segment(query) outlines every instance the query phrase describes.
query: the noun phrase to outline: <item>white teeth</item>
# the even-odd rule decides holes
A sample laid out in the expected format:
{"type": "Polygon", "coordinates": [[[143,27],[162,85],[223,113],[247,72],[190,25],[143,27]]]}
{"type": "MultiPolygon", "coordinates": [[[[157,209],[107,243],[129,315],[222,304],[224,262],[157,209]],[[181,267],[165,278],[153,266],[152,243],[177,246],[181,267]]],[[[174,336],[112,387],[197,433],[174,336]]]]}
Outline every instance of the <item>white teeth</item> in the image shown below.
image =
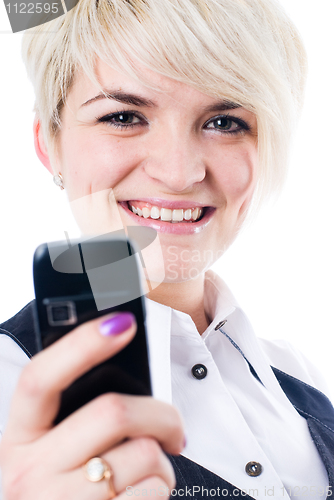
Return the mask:
{"type": "Polygon", "coordinates": [[[160,212],[159,208],[154,206],[153,208],[152,206],[151,213],[151,218],[156,219],[158,219],[160,216],[160,212]]]}
{"type": "Polygon", "coordinates": [[[142,212],[144,218],[146,218],[150,217],[151,210],[147,207],[143,207],[142,212]]]}
{"type": "Polygon", "coordinates": [[[141,209],[133,206],[129,202],[129,206],[133,213],[134,213],[145,218],[159,219],[173,223],[182,222],[183,220],[192,222],[198,220],[201,216],[203,212],[202,208],[197,207],[194,209],[175,209],[161,208],[154,206],[150,208],[145,206],[141,209]]]}
{"type": "Polygon", "coordinates": [[[196,208],[195,209],[192,214],[192,218],[193,220],[197,220],[197,219],[199,215],[199,209],[198,207],[196,208]]]}
{"type": "Polygon", "coordinates": [[[172,219],[172,211],[171,209],[161,208],[161,212],[160,217],[162,221],[171,221],[172,219]]]}
{"type": "Polygon", "coordinates": [[[172,215],[172,220],[175,221],[182,221],[183,219],[183,209],[174,209],[172,215]]]}
{"type": "Polygon", "coordinates": [[[190,220],[191,218],[191,209],[187,209],[184,214],[184,219],[186,220],[190,220]]]}

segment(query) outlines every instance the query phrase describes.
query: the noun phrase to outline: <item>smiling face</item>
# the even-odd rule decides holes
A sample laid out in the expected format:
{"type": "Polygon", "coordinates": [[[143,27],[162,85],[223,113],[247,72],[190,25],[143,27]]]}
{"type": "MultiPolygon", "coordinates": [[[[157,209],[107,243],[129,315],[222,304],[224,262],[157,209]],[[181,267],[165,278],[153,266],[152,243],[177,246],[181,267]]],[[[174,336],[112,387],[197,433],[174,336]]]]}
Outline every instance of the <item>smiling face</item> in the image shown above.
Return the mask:
{"type": "Polygon", "coordinates": [[[247,212],[255,186],[258,159],[256,118],[254,114],[229,102],[208,96],[182,83],[146,70],[155,91],[99,61],[97,68],[98,79],[109,98],[105,98],[94,84],[83,74],[77,76],[61,114],[62,126],[58,138],[58,155],[54,169],[62,173],[64,184],[79,224],[84,232],[102,233],[125,226],[148,225],[157,230],[162,248],[167,282],[178,282],[196,277],[218,259],[235,238],[247,212]]]}

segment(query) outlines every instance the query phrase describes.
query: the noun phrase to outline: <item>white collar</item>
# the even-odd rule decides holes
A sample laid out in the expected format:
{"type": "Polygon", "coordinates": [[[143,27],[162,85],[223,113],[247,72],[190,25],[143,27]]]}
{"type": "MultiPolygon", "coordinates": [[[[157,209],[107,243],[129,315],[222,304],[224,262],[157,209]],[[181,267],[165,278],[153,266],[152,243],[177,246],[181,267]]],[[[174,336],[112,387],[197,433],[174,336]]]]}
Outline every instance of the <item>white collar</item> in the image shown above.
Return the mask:
{"type": "Polygon", "coordinates": [[[212,270],[208,270],[205,274],[204,291],[204,306],[207,313],[212,320],[210,324],[203,334],[199,336],[197,329],[191,317],[187,314],[147,298],[145,298],[146,308],[146,324],[150,350],[150,362],[153,393],[156,398],[171,403],[172,399],[171,378],[170,349],[170,340],[173,335],[184,336],[188,337],[191,336],[199,342],[203,342],[219,323],[233,313],[238,305],[236,300],[224,281],[212,270]]]}
{"type": "Polygon", "coordinates": [[[227,323],[224,329],[233,340],[242,350],[245,356],[256,372],[267,389],[274,392],[278,398],[285,398],[271,369],[269,360],[261,347],[248,318],[238,304],[235,298],[223,280],[213,270],[209,270],[205,273],[204,292],[204,306],[207,313],[213,320],[203,334],[200,336],[191,317],[185,313],[146,298],[146,308],[147,314],[146,323],[150,349],[150,363],[153,393],[154,397],[165,402],[172,403],[171,370],[171,337],[175,335],[186,337],[192,337],[194,341],[206,343],[213,334],[217,334],[214,327],[227,318],[227,323]]]}

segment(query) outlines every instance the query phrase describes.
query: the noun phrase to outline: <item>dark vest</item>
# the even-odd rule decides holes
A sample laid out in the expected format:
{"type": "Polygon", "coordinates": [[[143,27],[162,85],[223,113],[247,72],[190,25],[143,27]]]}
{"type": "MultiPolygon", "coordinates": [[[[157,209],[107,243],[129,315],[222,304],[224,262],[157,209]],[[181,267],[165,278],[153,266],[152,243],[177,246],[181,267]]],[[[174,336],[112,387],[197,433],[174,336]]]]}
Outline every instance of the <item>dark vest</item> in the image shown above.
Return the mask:
{"type": "MultiPolygon", "coordinates": [[[[334,409],[330,401],[323,393],[299,380],[273,367],[271,367],[282,389],[299,414],[306,419],[311,436],[316,446],[327,471],[329,479],[329,493],[327,500],[332,500],[331,491],[334,485],[334,409]]],[[[209,490],[216,490],[216,495],[225,498],[242,498],[253,500],[253,498],[215,474],[192,461],[180,455],[181,456],[168,456],[174,468],[177,481],[176,487],[172,492],[172,497],[176,498],[189,497],[198,500],[205,498],[213,498],[209,490]]],[[[37,352],[33,319],[33,301],[28,304],[17,314],[12,318],[0,325],[0,334],[5,334],[9,336],[31,357],[37,352]]]]}

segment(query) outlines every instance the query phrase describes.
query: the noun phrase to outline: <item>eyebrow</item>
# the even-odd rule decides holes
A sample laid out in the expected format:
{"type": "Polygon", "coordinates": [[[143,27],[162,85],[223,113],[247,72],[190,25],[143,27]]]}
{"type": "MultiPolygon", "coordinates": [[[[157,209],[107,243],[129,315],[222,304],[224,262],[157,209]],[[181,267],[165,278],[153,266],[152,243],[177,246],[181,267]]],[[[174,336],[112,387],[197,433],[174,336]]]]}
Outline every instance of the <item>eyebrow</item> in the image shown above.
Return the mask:
{"type": "MultiPolygon", "coordinates": [[[[105,99],[109,99],[117,101],[125,104],[132,105],[139,107],[158,107],[157,103],[140,95],[118,91],[107,91],[106,89],[105,93],[102,92],[82,104],[81,107],[86,106],[100,100],[105,99]]],[[[228,100],[223,100],[204,108],[204,112],[216,112],[229,110],[236,109],[242,107],[241,105],[228,100]]]]}
{"type": "Polygon", "coordinates": [[[157,107],[157,104],[150,100],[143,97],[139,95],[117,91],[105,91],[105,93],[101,92],[96,96],[82,104],[81,107],[85,106],[100,100],[104,99],[108,99],[115,100],[122,103],[127,104],[134,105],[140,107],[157,107]]]}
{"type": "Polygon", "coordinates": [[[205,109],[206,112],[216,112],[230,110],[240,108],[243,106],[241,105],[227,100],[223,100],[207,107],[205,109]]]}

